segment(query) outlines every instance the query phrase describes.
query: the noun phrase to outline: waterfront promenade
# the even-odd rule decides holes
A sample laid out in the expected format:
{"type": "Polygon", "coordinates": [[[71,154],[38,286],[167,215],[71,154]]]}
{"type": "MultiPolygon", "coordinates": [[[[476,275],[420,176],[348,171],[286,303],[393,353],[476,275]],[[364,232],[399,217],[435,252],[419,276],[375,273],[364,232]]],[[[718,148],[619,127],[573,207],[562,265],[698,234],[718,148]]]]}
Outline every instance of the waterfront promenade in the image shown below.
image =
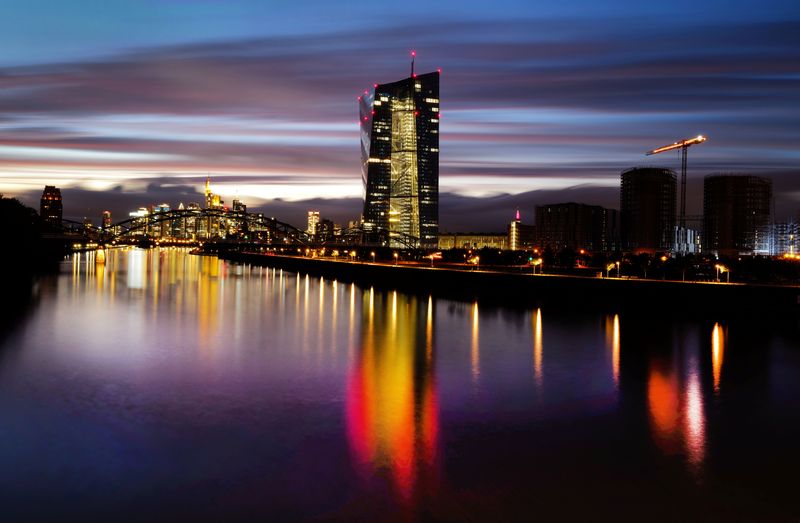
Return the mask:
{"type": "Polygon", "coordinates": [[[242,252],[221,252],[219,257],[230,261],[312,274],[326,278],[419,294],[430,294],[464,300],[480,299],[510,305],[625,310],[645,312],[654,311],[682,314],[716,314],[754,316],[796,315],[800,310],[800,286],[754,285],[748,284],[573,276],[508,272],[496,270],[459,269],[402,264],[358,262],[329,259],[242,252]]]}

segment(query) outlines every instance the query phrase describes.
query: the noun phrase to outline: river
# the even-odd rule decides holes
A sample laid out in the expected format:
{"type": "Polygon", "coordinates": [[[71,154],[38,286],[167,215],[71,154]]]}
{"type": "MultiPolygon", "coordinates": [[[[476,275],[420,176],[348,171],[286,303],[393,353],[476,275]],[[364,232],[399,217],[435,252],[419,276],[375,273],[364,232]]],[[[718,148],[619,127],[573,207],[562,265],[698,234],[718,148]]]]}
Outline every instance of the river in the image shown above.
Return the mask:
{"type": "Polygon", "coordinates": [[[799,520],[800,508],[796,490],[800,458],[800,354],[797,320],[758,322],[720,317],[694,319],[637,313],[615,314],[498,307],[376,289],[268,268],[237,265],[178,249],[114,249],[102,266],[89,253],[64,260],[59,274],[38,279],[31,299],[8,298],[15,320],[0,330],[0,497],[4,520],[140,520],[369,521],[442,520],[460,521],[559,520],[799,520]]]}

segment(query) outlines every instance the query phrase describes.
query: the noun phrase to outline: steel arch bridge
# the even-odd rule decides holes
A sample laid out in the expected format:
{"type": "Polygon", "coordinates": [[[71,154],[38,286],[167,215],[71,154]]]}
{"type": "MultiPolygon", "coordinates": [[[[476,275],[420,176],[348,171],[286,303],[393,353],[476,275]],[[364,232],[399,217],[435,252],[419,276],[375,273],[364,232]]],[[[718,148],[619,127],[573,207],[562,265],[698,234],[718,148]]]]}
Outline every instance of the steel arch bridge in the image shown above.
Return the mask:
{"type": "Polygon", "coordinates": [[[106,227],[98,227],[68,220],[63,220],[63,229],[95,241],[110,242],[156,237],[207,241],[239,239],[249,242],[274,244],[312,246],[327,246],[358,245],[380,247],[399,246],[406,249],[417,249],[419,244],[418,238],[396,231],[381,229],[367,233],[360,227],[343,230],[340,236],[315,237],[289,224],[263,214],[207,208],[203,209],[181,209],[151,213],[141,217],[133,217],[106,227]]]}
{"type": "Polygon", "coordinates": [[[261,214],[215,209],[180,209],[152,213],[142,217],[135,217],[127,219],[100,230],[101,237],[108,242],[134,236],[147,235],[169,236],[179,238],[189,238],[205,241],[239,235],[253,237],[269,242],[308,245],[312,240],[307,233],[289,224],[261,214]]]}

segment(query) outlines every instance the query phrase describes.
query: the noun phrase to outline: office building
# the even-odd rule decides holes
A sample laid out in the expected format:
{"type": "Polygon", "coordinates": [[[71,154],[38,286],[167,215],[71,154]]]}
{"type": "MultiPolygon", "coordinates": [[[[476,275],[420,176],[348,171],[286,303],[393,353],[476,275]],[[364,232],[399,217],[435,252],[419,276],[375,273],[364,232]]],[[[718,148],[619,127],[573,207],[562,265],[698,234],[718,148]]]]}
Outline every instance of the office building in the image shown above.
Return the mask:
{"type": "Polygon", "coordinates": [[[620,230],[623,249],[638,253],[652,253],[672,250],[675,241],[677,178],[675,171],[660,168],[638,167],[621,172],[620,208],[620,230]]]}
{"type": "Polygon", "coordinates": [[[535,239],[535,226],[531,225],[526,225],[521,222],[520,212],[517,208],[514,220],[508,225],[507,236],[507,248],[511,250],[524,250],[533,247],[535,239]]]}
{"type": "Polygon", "coordinates": [[[569,249],[576,251],[584,250],[592,252],[611,252],[619,249],[619,211],[598,206],[570,202],[565,203],[535,206],[536,233],[537,237],[536,244],[541,249],[549,248],[558,251],[569,249]]]}
{"type": "Polygon", "coordinates": [[[306,231],[309,236],[315,237],[320,220],[320,215],[319,211],[308,211],[307,216],[307,227],[306,231]]]}
{"type": "Polygon", "coordinates": [[[508,235],[500,233],[491,234],[481,233],[444,233],[439,235],[438,249],[443,250],[456,248],[461,249],[476,249],[489,248],[493,249],[504,250],[508,248],[508,235]]]}
{"type": "Polygon", "coordinates": [[[705,251],[720,255],[757,254],[770,254],[769,246],[772,194],[772,181],[768,178],[747,175],[725,174],[712,174],[704,178],[704,233],[703,238],[705,251]]]}
{"type": "Polygon", "coordinates": [[[246,204],[244,204],[241,200],[237,199],[233,199],[232,204],[232,211],[238,213],[243,213],[247,212],[247,209],[246,204]]]}
{"type": "Polygon", "coordinates": [[[366,91],[359,97],[362,153],[362,173],[364,192],[363,226],[366,242],[382,242],[398,248],[409,245],[424,248],[437,248],[438,239],[439,96],[439,72],[416,75],[390,84],[376,84],[372,92],[366,91]]]}
{"type": "Polygon", "coordinates": [[[112,225],[112,215],[111,211],[105,209],[102,213],[102,217],[101,222],[103,230],[104,229],[109,229],[112,225]]]}
{"type": "Polygon", "coordinates": [[[62,225],[63,213],[63,205],[61,192],[59,188],[52,186],[46,186],[41,197],[40,204],[40,215],[43,221],[49,225],[59,227],[62,225]]]}

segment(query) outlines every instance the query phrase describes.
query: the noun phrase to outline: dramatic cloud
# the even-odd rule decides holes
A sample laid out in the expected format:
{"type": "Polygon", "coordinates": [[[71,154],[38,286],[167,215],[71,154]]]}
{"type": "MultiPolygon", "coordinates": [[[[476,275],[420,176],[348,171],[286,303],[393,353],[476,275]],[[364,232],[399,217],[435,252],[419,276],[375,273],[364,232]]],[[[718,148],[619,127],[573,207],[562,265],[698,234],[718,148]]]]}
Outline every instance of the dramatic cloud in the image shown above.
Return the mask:
{"type": "Polygon", "coordinates": [[[67,210],[135,207],[196,195],[209,173],[218,191],[302,221],[303,210],[315,206],[342,221],[359,216],[360,168],[356,96],[375,82],[390,82],[408,74],[405,55],[412,42],[419,52],[418,71],[442,67],[441,185],[443,190],[442,223],[445,228],[502,227],[515,206],[530,206],[544,195],[616,206],[619,171],[643,163],[677,168],[676,154],[644,158],[645,150],[701,132],[710,136],[708,143],[690,150],[690,213],[700,213],[702,176],[714,171],[765,172],[775,178],[780,213],[796,213],[800,184],[794,174],[800,158],[800,38],[797,9],[788,9],[770,18],[729,15],[691,24],[620,13],[599,18],[544,16],[528,11],[513,19],[500,13],[479,22],[466,14],[459,20],[367,24],[362,20],[324,32],[287,32],[267,37],[235,37],[197,43],[158,45],[72,62],[0,67],[0,191],[32,198],[45,182],[64,186],[67,210]],[[469,221],[477,210],[493,218],[488,221],[469,221]],[[184,193],[177,194],[166,179],[177,180],[184,193]],[[486,198],[487,207],[476,204],[478,195],[486,198]],[[95,189],[112,192],[92,196],[95,189]]]}

